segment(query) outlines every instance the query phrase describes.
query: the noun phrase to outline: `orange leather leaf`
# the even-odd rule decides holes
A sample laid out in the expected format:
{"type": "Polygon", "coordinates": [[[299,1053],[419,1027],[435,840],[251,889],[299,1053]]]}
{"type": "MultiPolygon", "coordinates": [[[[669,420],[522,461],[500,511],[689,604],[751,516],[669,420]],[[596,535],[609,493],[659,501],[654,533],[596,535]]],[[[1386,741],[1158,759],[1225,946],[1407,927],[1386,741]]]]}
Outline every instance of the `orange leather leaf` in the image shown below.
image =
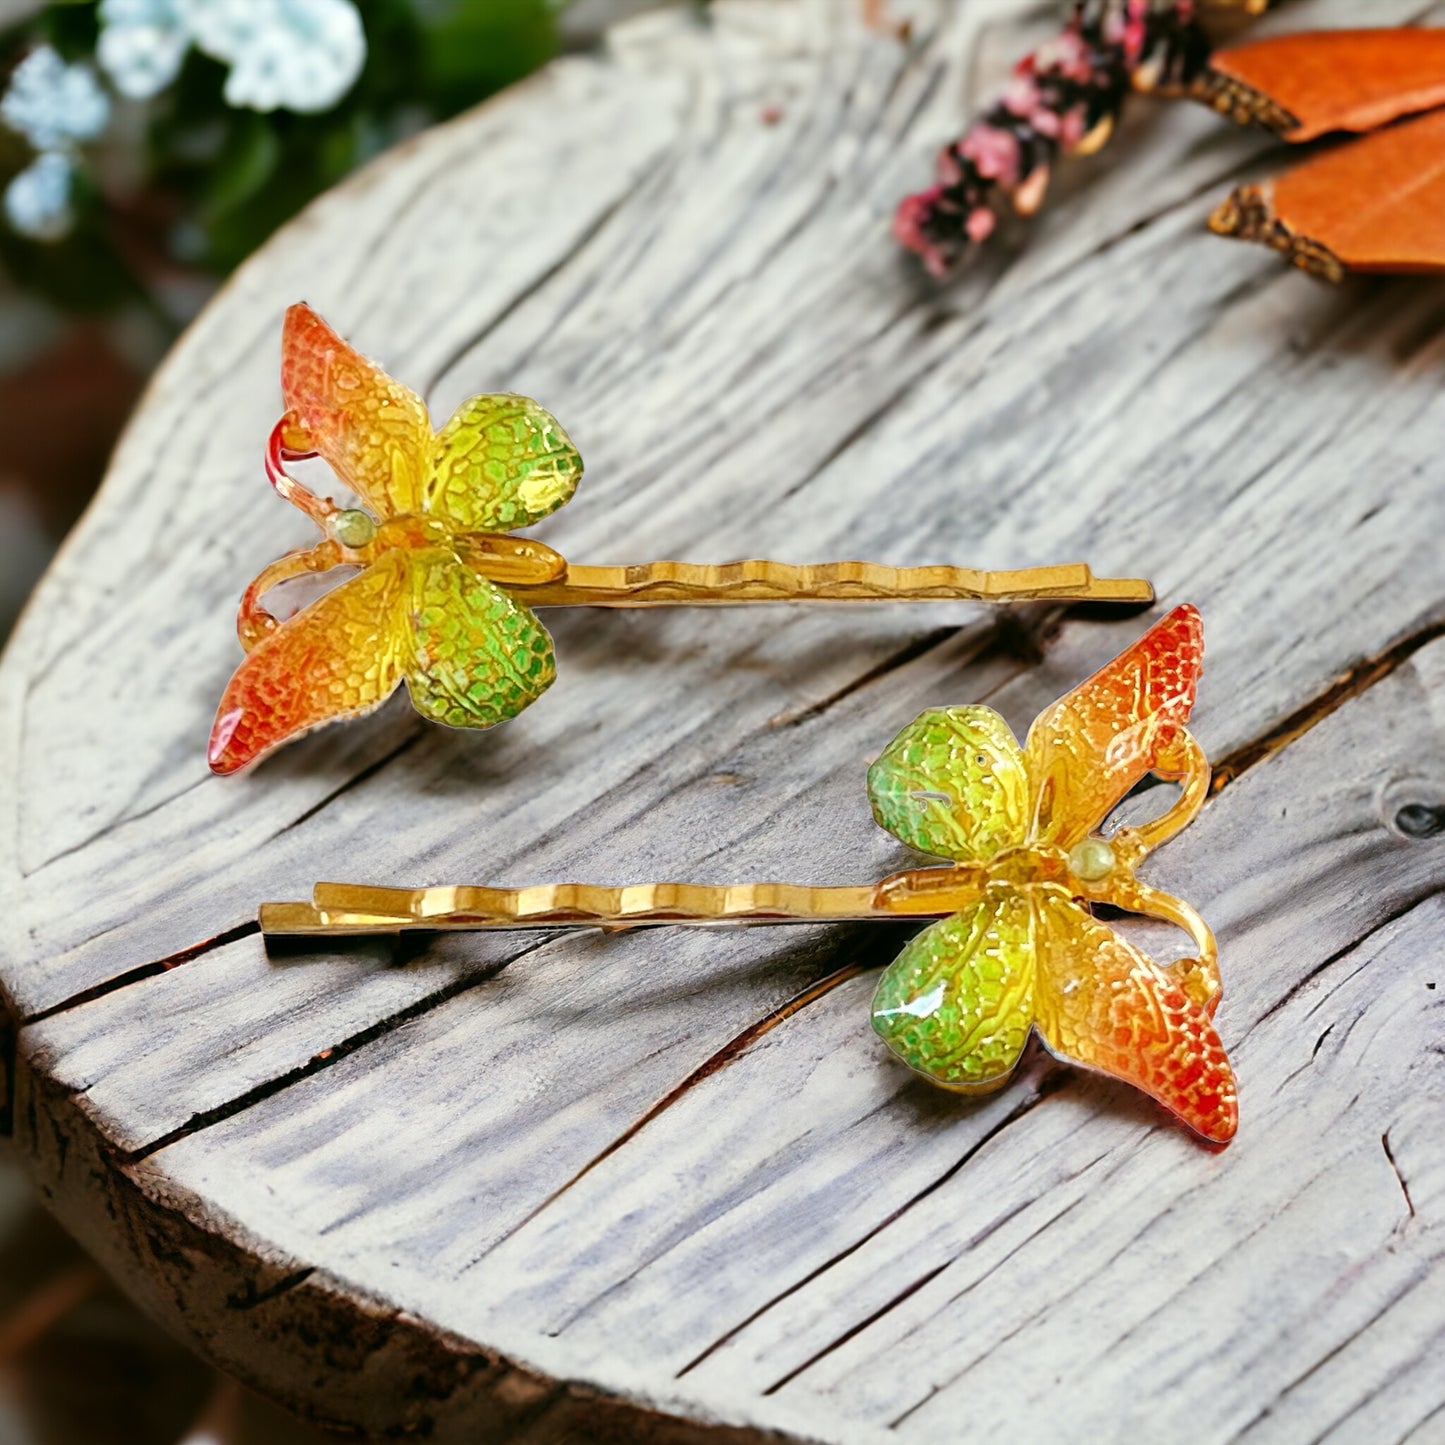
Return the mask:
{"type": "Polygon", "coordinates": [[[1337,131],[1369,132],[1402,117],[1445,106],[1445,28],[1387,27],[1299,33],[1275,37],[1216,52],[1196,89],[1199,96],[1239,121],[1263,123],[1295,143],[1337,131]]]}
{"type": "Polygon", "coordinates": [[[1286,253],[1299,266],[1338,281],[1346,271],[1433,273],[1445,271],[1445,110],[1441,110],[1332,148],[1266,185],[1241,187],[1215,212],[1209,224],[1218,233],[1261,241],[1286,253]]]}

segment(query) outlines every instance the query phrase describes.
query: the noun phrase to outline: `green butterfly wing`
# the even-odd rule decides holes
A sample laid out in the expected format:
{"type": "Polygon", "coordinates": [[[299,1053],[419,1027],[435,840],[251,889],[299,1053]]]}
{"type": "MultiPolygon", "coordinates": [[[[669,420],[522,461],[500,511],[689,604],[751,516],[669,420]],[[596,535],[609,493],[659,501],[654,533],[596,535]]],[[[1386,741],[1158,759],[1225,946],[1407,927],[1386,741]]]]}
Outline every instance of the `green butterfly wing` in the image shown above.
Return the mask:
{"type": "Polygon", "coordinates": [[[986,862],[1004,848],[1023,843],[1029,815],[1029,791],[1022,750],[1002,716],[983,705],[928,710],[897,735],[868,771],[868,792],[876,822],[917,851],[959,862],[986,862]]]}
{"type": "Polygon", "coordinates": [[[464,531],[508,532],[540,520],[570,500],[582,473],[582,459],[557,421],[533,400],[509,394],[475,396],[463,404],[436,437],[422,493],[422,511],[445,518],[464,531]]]}
{"type": "Polygon", "coordinates": [[[534,613],[448,552],[436,549],[421,552],[413,559],[411,580],[412,636],[404,673],[412,702],[424,717],[455,727],[486,728],[518,714],[545,691],[556,675],[551,638],[534,613]]]}
{"type": "Polygon", "coordinates": [[[1006,891],[929,926],[914,937],[881,978],[871,1007],[875,1030],[902,1061],[937,1084],[962,1092],[987,1092],[999,1086],[1015,1068],[1034,1020],[1035,955],[1031,901],[1020,892],[1006,891]]]}

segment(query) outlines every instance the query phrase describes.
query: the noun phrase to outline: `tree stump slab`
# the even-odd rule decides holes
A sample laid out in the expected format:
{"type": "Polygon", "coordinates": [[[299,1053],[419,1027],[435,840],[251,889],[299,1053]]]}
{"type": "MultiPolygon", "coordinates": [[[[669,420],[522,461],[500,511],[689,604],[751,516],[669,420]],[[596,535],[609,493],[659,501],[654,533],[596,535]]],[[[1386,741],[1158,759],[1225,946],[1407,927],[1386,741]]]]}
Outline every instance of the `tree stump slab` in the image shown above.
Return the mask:
{"type": "MultiPolygon", "coordinates": [[[[704,24],[690,8],[641,17],[484,107],[393,152],[315,204],[238,272],[157,374],[93,507],[43,583],[0,668],[1,1126],[53,1208],[144,1306],[229,1370],[313,1419],[372,1434],[473,1441],[1445,1440],[1445,828],[1445,485],[1441,485],[1445,288],[1407,279],[1324,286],[1202,229],[1213,198],[1279,160],[1272,143],[1184,105],[1140,106],[1109,153],[1065,169],[1038,223],[940,290],[895,250],[888,215],[1046,21],[1029,0],[918,4],[910,42],[872,32],[838,0],[717,0],[704,24]],[[589,463],[579,497],[538,533],[578,561],[868,558],[1008,567],[1081,559],[1203,608],[1208,653],[1196,728],[1224,783],[1195,825],[1148,864],[1148,878],[1194,902],[1219,933],[1226,995],[1217,1021],[1241,1077],[1242,1132],[1226,1152],[1204,1150],[1143,1097],[1032,1054],[1005,1091],[965,1102],[909,1078],[870,1035],[871,970],[902,946],[889,926],[469,937],[267,955],[253,920],[262,899],[305,897],[314,881],[872,881],[906,860],[869,817],[866,763],[925,706],[988,699],[1018,728],[1143,628],[1040,606],[1001,614],[963,606],[552,613],[560,680],[523,718],[485,735],[425,726],[400,698],[369,720],[316,734],[238,779],[210,777],[203,750],[215,702],[236,659],[231,616],[246,579],[308,531],[265,487],[259,458],[278,400],[280,317],[301,298],[427,397],[435,418],[482,390],[533,394],[564,422],[589,463]]],[[[1271,25],[1347,24],[1346,0],[1301,0],[1271,25]]],[[[1415,18],[1419,5],[1378,0],[1373,24],[1415,18]]]]}

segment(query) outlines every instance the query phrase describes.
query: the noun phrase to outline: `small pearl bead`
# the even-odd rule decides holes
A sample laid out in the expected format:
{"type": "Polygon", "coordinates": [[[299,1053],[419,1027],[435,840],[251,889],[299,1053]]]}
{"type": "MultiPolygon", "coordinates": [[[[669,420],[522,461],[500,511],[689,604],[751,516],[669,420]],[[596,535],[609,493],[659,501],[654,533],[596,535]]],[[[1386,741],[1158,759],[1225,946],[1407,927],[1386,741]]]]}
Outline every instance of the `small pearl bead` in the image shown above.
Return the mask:
{"type": "Polygon", "coordinates": [[[375,522],[368,513],[357,509],[347,509],[337,513],[332,522],[333,535],[342,545],[354,549],[366,546],[375,538],[376,530],[375,522]]]}
{"type": "Polygon", "coordinates": [[[1087,882],[1098,881],[1106,877],[1114,870],[1117,860],[1111,845],[1104,839],[1091,837],[1083,840],[1074,847],[1069,856],[1069,865],[1074,874],[1080,879],[1087,882]]]}

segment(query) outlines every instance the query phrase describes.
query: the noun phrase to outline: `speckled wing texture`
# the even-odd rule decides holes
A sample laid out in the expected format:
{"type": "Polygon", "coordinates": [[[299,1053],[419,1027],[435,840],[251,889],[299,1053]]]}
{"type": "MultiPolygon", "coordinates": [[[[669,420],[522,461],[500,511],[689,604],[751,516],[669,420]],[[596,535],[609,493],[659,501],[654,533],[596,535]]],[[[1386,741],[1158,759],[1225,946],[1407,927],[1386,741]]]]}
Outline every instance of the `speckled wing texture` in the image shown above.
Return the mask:
{"type": "Polygon", "coordinates": [[[509,532],[542,519],[571,499],[582,472],[582,459],[557,421],[537,403],[520,395],[500,394],[473,397],[462,405],[434,440],[423,488],[422,510],[446,518],[462,529],[479,532],[509,532]]]}
{"type": "Polygon", "coordinates": [[[1001,715],[984,705],[930,709],[901,731],[868,770],[868,792],[876,822],[919,852],[961,862],[981,862],[1024,840],[1028,817],[1029,789],[1022,750],[1001,715]]]}
{"type": "Polygon", "coordinates": [[[1038,716],[1030,730],[1023,753],[1033,792],[1032,841],[1069,848],[1096,828],[1119,801],[1151,768],[1161,744],[1190,717],[1202,668],[1203,640],[1200,613],[1190,604],[1177,607],[1113,661],[1038,716]]]}
{"type": "Polygon", "coordinates": [[[1074,902],[1056,893],[1035,895],[1038,964],[1034,1006],[1036,1027],[1049,1049],[1060,1057],[1122,1079],[1148,1093],[1204,1138],[1223,1145],[1235,1135],[1238,1121],[1236,1081],[1207,1010],[1189,998],[1178,977],[1154,962],[1074,902]]]}
{"type": "Polygon", "coordinates": [[[249,652],[229,682],[219,706],[210,741],[208,757],[214,772],[234,773],[276,747],[324,723],[363,714],[381,703],[400,683],[403,645],[410,632],[407,624],[409,563],[405,553],[392,552],[330,591],[278,627],[249,652]]]}
{"type": "Polygon", "coordinates": [[[874,1029],[903,1062],[939,1085],[963,1092],[988,1092],[1003,1083],[1016,1065],[1032,1025],[1035,962],[1031,903],[1022,893],[1006,890],[926,928],[913,939],[882,976],[871,1007],[874,1029]]]}
{"type": "Polygon", "coordinates": [[[533,612],[447,551],[433,549],[414,554],[410,589],[412,626],[404,672],[412,702],[426,718],[455,727],[485,728],[515,716],[544,692],[556,676],[551,638],[533,612]]]}
{"type": "Polygon", "coordinates": [[[344,483],[381,518],[419,511],[425,470],[435,441],[425,405],[418,396],[350,346],[306,304],[296,304],[286,312],[282,348],[282,384],[285,406],[299,417],[313,445],[344,483]]]}

